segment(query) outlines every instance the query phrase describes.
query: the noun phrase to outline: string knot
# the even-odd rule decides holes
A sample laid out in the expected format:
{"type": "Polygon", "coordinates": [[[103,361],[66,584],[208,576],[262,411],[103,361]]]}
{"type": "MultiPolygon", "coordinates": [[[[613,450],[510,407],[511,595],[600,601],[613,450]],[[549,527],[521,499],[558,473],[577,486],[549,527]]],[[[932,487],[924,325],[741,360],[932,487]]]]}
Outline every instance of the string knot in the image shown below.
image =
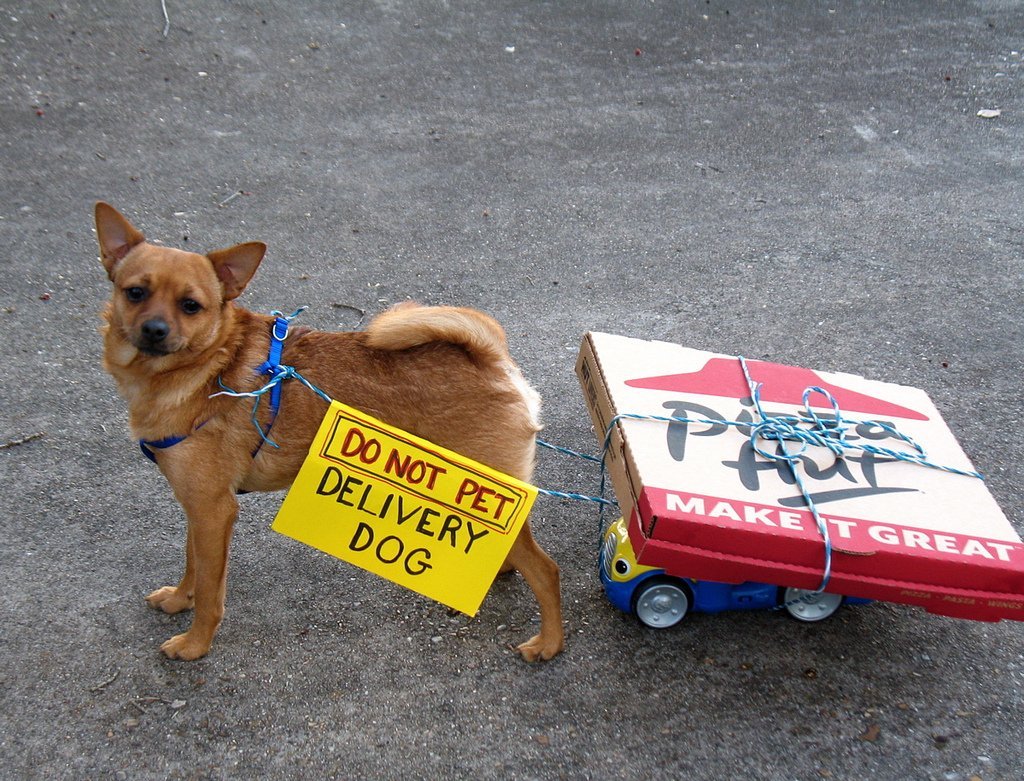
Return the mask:
{"type": "Polygon", "coordinates": [[[760,406],[760,382],[752,389],[755,405],[761,418],[759,422],[752,426],[750,438],[751,445],[757,454],[767,459],[796,464],[809,447],[819,447],[828,449],[838,458],[842,458],[847,450],[853,447],[845,438],[850,423],[843,419],[837,402],[830,392],[815,385],[804,390],[803,399],[806,415],[784,415],[768,416],[760,406]],[[823,417],[816,413],[810,403],[810,396],[815,393],[823,395],[833,409],[833,417],[823,417]],[[758,443],[762,440],[779,443],[775,450],[766,450],[758,443]],[[784,443],[798,443],[799,449],[792,451],[784,443]]]}
{"type": "Polygon", "coordinates": [[[247,397],[255,399],[252,410],[251,420],[261,438],[261,446],[265,443],[277,449],[278,445],[268,437],[269,430],[279,410],[281,397],[281,382],[295,378],[329,404],[333,401],[329,396],[306,379],[292,366],[281,364],[283,345],[289,334],[290,323],[309,307],[301,306],[288,316],[277,310],[270,312],[275,319],[271,329],[271,340],[268,359],[256,369],[256,375],[269,375],[269,380],[261,387],[251,391],[235,391],[224,384],[222,378],[218,377],[219,392],[212,394],[210,398],[223,395],[239,398],[247,397]],[[260,401],[266,393],[270,393],[270,422],[265,428],[259,424],[258,413],[260,401]]]}

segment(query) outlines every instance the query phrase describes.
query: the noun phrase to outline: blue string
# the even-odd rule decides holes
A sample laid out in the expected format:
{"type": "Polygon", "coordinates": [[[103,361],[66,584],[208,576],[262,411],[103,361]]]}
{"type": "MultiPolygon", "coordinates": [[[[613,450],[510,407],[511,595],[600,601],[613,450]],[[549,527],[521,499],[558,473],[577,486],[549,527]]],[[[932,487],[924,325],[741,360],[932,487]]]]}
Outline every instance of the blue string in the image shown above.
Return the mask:
{"type": "MultiPolygon", "coordinates": [[[[537,488],[538,492],[547,496],[565,500],[595,503],[600,506],[599,520],[603,518],[603,511],[605,506],[619,507],[617,502],[604,498],[603,484],[599,496],[591,496],[579,493],[565,492],[541,488],[537,488]]],[[[603,459],[598,457],[553,444],[537,437],[536,443],[540,446],[563,454],[593,462],[602,465],[602,475],[603,473],[603,459]]]]}
{"type": "Polygon", "coordinates": [[[827,448],[838,458],[844,457],[843,447],[853,447],[845,441],[846,425],[836,401],[828,391],[814,385],[804,390],[803,403],[808,414],[807,418],[779,417],[769,417],[762,408],[760,396],[762,383],[755,383],[751,377],[745,359],[739,355],[739,361],[748,384],[754,404],[761,421],[752,430],[750,440],[752,448],[765,459],[783,461],[788,465],[805,502],[813,517],[824,546],[824,561],[822,579],[814,594],[822,593],[828,585],[832,572],[832,542],[828,526],[820,514],[809,492],[797,467],[800,455],[813,443],[827,448]],[[812,393],[822,393],[831,404],[835,417],[834,425],[828,428],[810,406],[809,399],[812,393]],[[778,447],[775,453],[767,452],[758,445],[758,438],[777,441],[778,447]],[[792,455],[786,443],[794,439],[801,443],[800,450],[792,455]],[[806,429],[798,427],[798,422],[811,422],[812,428],[806,429]]]}
{"type": "Polygon", "coordinates": [[[238,398],[247,397],[255,399],[251,415],[251,421],[265,444],[279,449],[278,444],[271,440],[260,424],[258,418],[259,405],[264,395],[271,393],[272,416],[276,414],[281,383],[288,379],[296,379],[329,404],[334,400],[306,379],[292,366],[283,365],[279,363],[283,341],[287,338],[290,322],[309,307],[301,306],[288,317],[276,309],[270,313],[276,318],[272,328],[271,352],[267,362],[261,365],[257,372],[271,376],[268,382],[254,391],[244,392],[235,391],[224,384],[221,377],[218,377],[218,385],[222,390],[211,395],[210,398],[224,395],[238,398]]]}
{"type": "MultiPolygon", "coordinates": [[[[753,427],[750,438],[752,446],[759,455],[772,460],[785,460],[792,464],[797,462],[810,445],[825,447],[838,457],[844,457],[847,451],[860,451],[959,475],[983,479],[983,475],[976,471],[959,469],[929,461],[925,449],[910,437],[888,423],[870,420],[854,423],[843,418],[837,401],[829,391],[814,385],[804,390],[803,399],[806,415],[769,417],[763,410],[760,400],[760,390],[763,384],[752,380],[745,359],[740,357],[740,363],[761,421],[753,427]],[[900,451],[869,444],[853,444],[846,440],[846,433],[852,425],[866,425],[880,428],[912,448],[915,452],[900,451]],[[758,439],[781,442],[796,441],[801,443],[801,450],[791,453],[770,453],[758,447],[758,439]],[[834,419],[823,419],[812,409],[809,399],[815,393],[824,396],[833,409],[834,419]],[[800,428],[802,424],[811,428],[800,428]]],[[[714,422],[727,425],[744,425],[727,421],[685,420],[689,422],[714,422]]]]}
{"type": "Polygon", "coordinates": [[[260,402],[264,395],[271,391],[286,379],[296,379],[329,404],[334,400],[310,382],[291,366],[279,366],[277,370],[266,384],[260,388],[249,392],[241,392],[235,391],[225,385],[218,376],[218,383],[222,390],[211,395],[211,398],[218,396],[229,396],[239,398],[250,397],[255,399],[251,416],[251,421],[265,443],[275,448],[280,447],[265,434],[258,420],[258,410],[260,402]]]}
{"type": "Polygon", "coordinates": [[[597,463],[601,463],[602,459],[591,455],[586,454],[547,442],[537,437],[536,443],[540,446],[568,455],[591,461],[597,463]]]}
{"type": "MultiPolygon", "coordinates": [[[[555,498],[577,501],[596,503],[602,506],[617,506],[617,502],[600,497],[568,492],[563,492],[547,489],[537,488],[539,493],[555,498]]],[[[588,457],[589,460],[594,457],[588,457]]],[[[595,458],[592,460],[600,460],[595,458]]]]}

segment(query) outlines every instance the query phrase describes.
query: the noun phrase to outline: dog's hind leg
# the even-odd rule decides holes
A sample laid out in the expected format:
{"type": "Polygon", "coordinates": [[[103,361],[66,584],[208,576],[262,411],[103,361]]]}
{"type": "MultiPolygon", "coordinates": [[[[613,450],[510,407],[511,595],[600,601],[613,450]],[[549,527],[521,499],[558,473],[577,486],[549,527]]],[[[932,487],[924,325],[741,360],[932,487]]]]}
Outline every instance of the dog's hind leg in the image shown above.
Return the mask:
{"type": "Polygon", "coordinates": [[[564,630],[562,624],[559,569],[555,563],[540,547],[533,537],[528,523],[521,531],[508,556],[506,563],[521,573],[536,597],[539,605],[541,617],[540,632],[516,648],[526,661],[547,660],[552,658],[564,649],[564,630]]]}

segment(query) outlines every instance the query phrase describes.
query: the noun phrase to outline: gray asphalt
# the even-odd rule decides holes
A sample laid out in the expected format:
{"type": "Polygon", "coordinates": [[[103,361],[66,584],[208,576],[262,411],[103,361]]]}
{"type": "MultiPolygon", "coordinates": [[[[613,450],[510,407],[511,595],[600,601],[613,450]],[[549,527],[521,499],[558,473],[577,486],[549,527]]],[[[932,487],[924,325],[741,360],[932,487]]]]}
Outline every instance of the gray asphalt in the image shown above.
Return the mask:
{"type": "MultiPolygon", "coordinates": [[[[243,303],[262,312],[310,304],[306,325],[342,329],[403,298],[482,307],[506,324],[517,359],[545,399],[546,438],[580,450],[597,451],[572,366],[583,333],[602,330],[925,387],[931,394],[1017,529],[1024,530],[1024,446],[1019,435],[1024,243],[1022,194],[1024,6],[1014,1],[872,3],[636,2],[167,2],[168,33],[159,2],[0,2],[0,318],[1,414],[0,777],[15,779],[315,778],[722,779],[1024,779],[1024,658],[1022,625],[949,620],[890,603],[848,610],[827,625],[804,627],[773,613],[694,616],[674,631],[649,632],[607,604],[595,575],[599,520],[592,507],[543,499],[532,517],[537,537],[562,566],[568,649],[555,662],[528,666],[509,649],[534,631],[536,606],[520,578],[501,578],[472,621],[270,531],[280,495],[246,496],[232,551],[227,617],[209,657],[191,664],[165,661],[157,646],[187,622],[146,609],[142,596],[179,575],[185,524],[167,486],[127,437],[125,408],[101,367],[97,315],[108,293],[91,228],[92,201],[110,200],[153,238],[202,252],[246,240],[266,240],[271,250],[243,303]]],[[[536,482],[545,487],[593,492],[598,477],[587,463],[542,453],[536,482]]]]}

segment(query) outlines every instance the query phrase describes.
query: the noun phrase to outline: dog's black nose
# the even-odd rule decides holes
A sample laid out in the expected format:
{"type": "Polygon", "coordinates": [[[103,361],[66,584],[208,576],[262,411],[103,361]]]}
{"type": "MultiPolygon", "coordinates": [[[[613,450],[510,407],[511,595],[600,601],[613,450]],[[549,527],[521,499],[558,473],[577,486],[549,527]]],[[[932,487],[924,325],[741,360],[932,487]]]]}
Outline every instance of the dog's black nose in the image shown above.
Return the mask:
{"type": "Polygon", "coordinates": [[[158,344],[164,341],[170,332],[170,327],[164,319],[154,318],[143,323],[141,327],[141,335],[150,344],[158,344]]]}

